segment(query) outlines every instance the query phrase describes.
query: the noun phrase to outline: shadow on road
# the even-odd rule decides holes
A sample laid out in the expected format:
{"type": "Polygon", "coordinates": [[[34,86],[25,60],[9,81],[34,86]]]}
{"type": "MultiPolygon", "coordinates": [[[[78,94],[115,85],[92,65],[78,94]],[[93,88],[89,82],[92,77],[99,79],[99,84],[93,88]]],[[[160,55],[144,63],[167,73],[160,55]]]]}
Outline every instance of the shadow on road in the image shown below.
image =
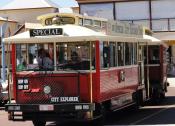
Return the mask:
{"type": "MultiPolygon", "coordinates": [[[[175,124],[175,88],[169,87],[169,91],[167,94],[166,98],[162,100],[159,104],[154,105],[148,102],[145,106],[138,109],[132,109],[135,107],[126,108],[126,109],[115,112],[112,113],[108,115],[104,124],[105,125],[113,125],[111,126],[118,125],[160,125],[175,124]]],[[[85,126],[89,125],[85,123],[73,122],[65,122],[64,123],[60,123],[58,124],[54,123],[50,123],[46,126],[78,126],[76,125],[85,126]]]]}
{"type": "Polygon", "coordinates": [[[150,103],[145,106],[140,108],[139,110],[135,110],[127,109],[117,112],[111,114],[110,118],[108,118],[105,124],[106,125],[158,125],[163,124],[161,125],[170,124],[175,124],[175,118],[174,120],[175,114],[174,116],[175,110],[175,96],[168,96],[158,105],[154,105],[150,104],[150,103]]]}

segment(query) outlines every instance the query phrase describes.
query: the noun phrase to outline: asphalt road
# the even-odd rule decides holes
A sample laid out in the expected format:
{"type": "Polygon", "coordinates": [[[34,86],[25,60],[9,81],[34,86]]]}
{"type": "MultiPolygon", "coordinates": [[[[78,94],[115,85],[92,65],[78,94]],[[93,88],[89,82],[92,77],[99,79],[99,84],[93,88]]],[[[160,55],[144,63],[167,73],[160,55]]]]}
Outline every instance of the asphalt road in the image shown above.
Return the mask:
{"type": "MultiPolygon", "coordinates": [[[[168,92],[166,95],[166,99],[163,100],[160,105],[155,105],[147,104],[146,106],[142,107],[138,110],[130,109],[126,109],[121,111],[115,112],[107,116],[105,123],[105,126],[125,125],[175,125],[175,78],[169,78],[170,85],[168,88],[168,92]]],[[[33,126],[31,121],[23,122],[16,122],[8,121],[8,116],[7,112],[4,111],[4,108],[0,108],[0,126],[33,126]]],[[[68,125],[72,126],[83,125],[83,126],[87,124],[85,124],[76,122],[68,122],[60,124],[59,125],[64,126],[68,126],[68,125]]],[[[59,126],[57,125],[53,122],[49,122],[48,121],[47,126],[59,126]]]]}

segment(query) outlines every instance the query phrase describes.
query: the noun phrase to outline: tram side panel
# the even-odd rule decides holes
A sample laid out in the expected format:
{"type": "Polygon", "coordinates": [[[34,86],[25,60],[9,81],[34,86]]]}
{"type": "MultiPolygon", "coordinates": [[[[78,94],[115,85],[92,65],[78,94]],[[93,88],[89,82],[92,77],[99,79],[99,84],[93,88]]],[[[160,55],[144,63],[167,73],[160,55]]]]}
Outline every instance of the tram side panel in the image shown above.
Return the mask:
{"type": "Polygon", "coordinates": [[[107,102],[111,104],[110,109],[115,109],[126,106],[130,104],[136,102],[133,100],[135,100],[133,95],[137,92],[138,86],[138,66],[133,66],[129,67],[117,68],[113,70],[101,71],[100,76],[100,100],[102,103],[106,101],[107,102]]]}

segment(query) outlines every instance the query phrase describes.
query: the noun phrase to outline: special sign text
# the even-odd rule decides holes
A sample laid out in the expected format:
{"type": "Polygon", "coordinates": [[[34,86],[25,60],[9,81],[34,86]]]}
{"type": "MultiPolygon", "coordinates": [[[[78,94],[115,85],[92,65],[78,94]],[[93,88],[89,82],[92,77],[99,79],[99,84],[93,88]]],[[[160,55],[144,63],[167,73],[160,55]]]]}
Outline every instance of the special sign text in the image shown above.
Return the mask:
{"type": "Polygon", "coordinates": [[[61,28],[56,28],[52,29],[30,29],[30,37],[40,36],[44,36],[57,35],[62,35],[63,33],[63,29],[61,28]]]}

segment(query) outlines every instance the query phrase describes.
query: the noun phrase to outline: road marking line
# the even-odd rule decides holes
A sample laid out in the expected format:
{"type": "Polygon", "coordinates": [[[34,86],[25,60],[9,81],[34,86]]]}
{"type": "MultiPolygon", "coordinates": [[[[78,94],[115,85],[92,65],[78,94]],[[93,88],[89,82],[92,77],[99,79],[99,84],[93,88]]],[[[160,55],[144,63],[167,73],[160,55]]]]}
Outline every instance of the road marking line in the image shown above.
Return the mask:
{"type": "Polygon", "coordinates": [[[171,108],[174,108],[175,106],[175,105],[170,105],[166,107],[167,108],[162,109],[159,111],[152,114],[141,119],[130,124],[131,125],[135,125],[141,122],[154,116],[162,112],[171,108]]]}

